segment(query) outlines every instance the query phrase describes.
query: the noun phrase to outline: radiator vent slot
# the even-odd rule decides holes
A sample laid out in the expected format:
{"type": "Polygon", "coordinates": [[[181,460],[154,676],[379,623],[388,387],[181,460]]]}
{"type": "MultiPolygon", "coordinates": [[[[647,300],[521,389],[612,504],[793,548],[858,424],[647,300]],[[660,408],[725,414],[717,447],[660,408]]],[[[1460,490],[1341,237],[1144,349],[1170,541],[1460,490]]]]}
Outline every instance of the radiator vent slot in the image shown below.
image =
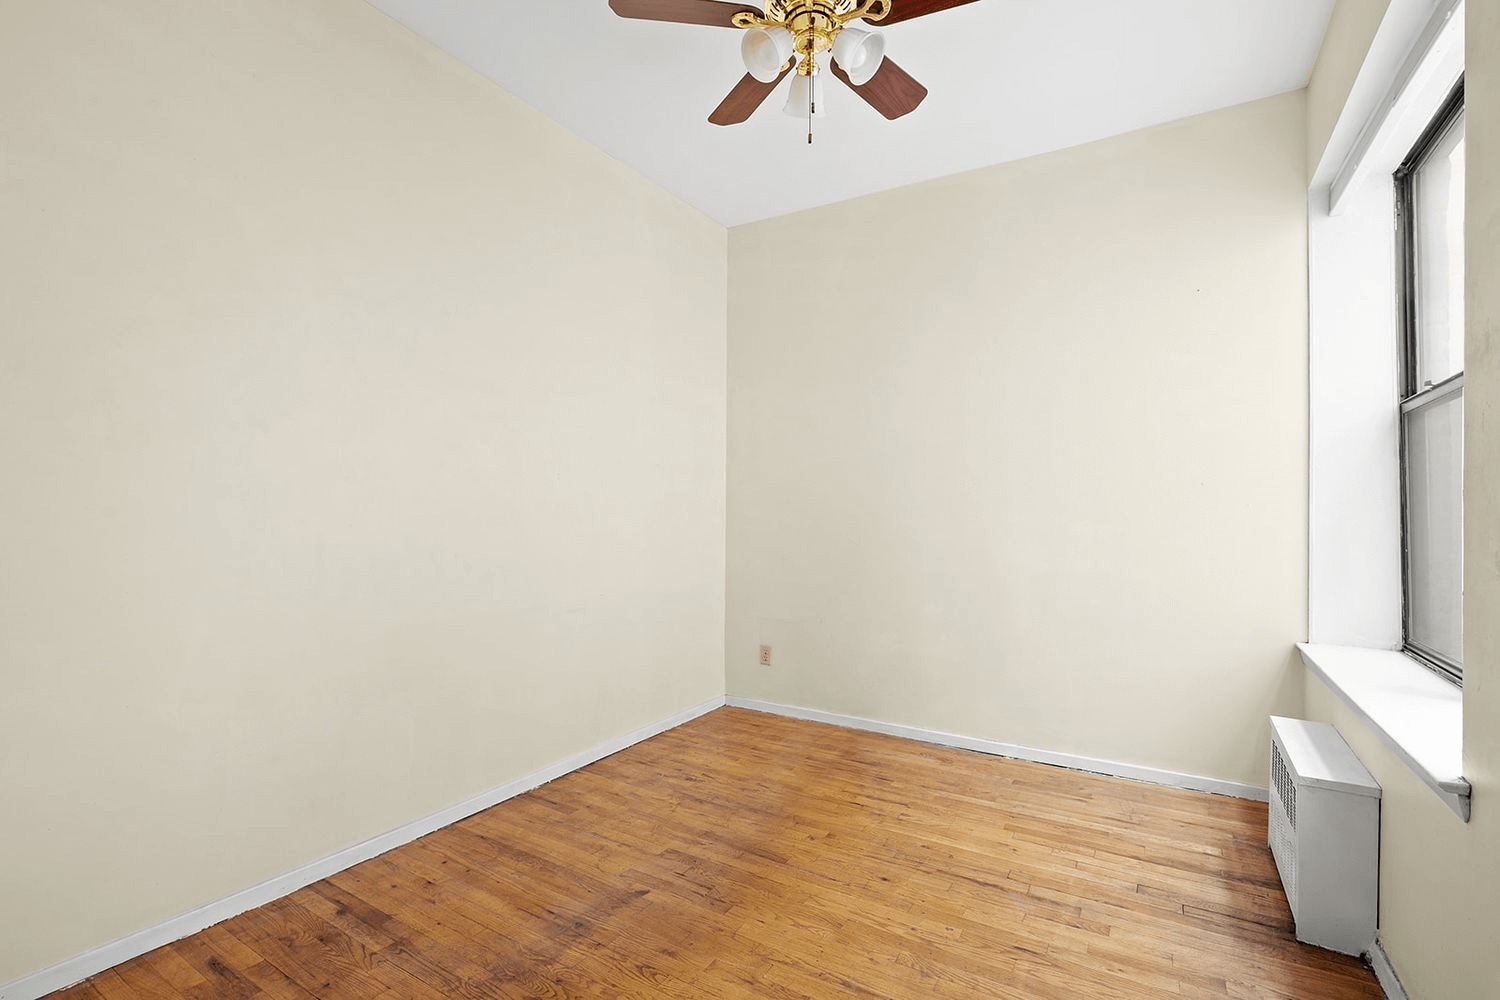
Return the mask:
{"type": "Polygon", "coordinates": [[[1298,912],[1297,891],[1297,854],[1295,841],[1296,787],[1288,770],[1279,744],[1273,739],[1271,753],[1271,792],[1268,810],[1269,843],[1280,874],[1289,905],[1294,915],[1298,912]]]}
{"type": "Polygon", "coordinates": [[[1368,950],[1375,933],[1377,910],[1380,787],[1332,726],[1272,716],[1268,818],[1268,840],[1296,926],[1297,940],[1356,955],[1368,950]]]}
{"type": "Polygon", "coordinates": [[[1285,814],[1286,823],[1293,832],[1296,828],[1296,786],[1289,774],[1280,747],[1273,742],[1272,749],[1272,780],[1285,814]]]}

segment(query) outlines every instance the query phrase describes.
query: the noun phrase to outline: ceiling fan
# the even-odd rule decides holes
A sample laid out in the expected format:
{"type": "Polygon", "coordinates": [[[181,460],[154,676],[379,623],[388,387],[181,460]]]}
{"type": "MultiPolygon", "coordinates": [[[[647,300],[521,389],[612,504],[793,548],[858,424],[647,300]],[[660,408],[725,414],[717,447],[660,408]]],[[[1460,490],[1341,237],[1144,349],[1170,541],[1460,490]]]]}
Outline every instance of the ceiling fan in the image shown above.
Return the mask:
{"type": "Polygon", "coordinates": [[[763,7],[718,0],[609,0],[610,7],[621,17],[743,29],[741,53],[748,72],[707,119],[716,126],[745,122],[786,76],[796,70],[785,111],[789,114],[812,117],[823,114],[820,55],[828,51],[827,69],[886,118],[893,120],[913,111],[927,95],[927,89],[884,55],[884,36],[850,25],[857,20],[888,25],[968,3],[975,0],[764,0],[763,7]]]}

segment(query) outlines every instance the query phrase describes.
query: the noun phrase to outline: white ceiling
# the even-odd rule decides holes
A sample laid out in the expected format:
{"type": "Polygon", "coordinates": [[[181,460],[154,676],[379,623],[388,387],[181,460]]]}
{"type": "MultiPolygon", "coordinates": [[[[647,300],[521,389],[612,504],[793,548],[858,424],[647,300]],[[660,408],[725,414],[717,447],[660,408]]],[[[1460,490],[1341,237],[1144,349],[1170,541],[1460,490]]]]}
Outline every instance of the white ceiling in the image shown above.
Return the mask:
{"type": "Polygon", "coordinates": [[[1334,0],[984,0],[889,27],[886,54],[930,89],[926,101],[911,115],[889,122],[829,76],[828,116],[817,120],[814,145],[805,142],[806,120],[783,115],[786,80],[747,123],[724,128],[705,119],[742,75],[738,30],[620,19],[603,0],[369,0],[378,7],[552,119],[728,226],[1078,144],[1299,88],[1308,80],[1334,0]]]}

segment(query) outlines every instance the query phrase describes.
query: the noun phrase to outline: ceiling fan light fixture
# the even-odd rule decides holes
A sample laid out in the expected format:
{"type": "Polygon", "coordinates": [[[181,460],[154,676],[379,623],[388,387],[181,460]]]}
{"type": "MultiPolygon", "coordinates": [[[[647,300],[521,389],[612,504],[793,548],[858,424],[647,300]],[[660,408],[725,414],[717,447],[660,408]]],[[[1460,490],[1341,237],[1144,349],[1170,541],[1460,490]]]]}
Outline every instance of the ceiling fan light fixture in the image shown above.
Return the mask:
{"type": "Polygon", "coordinates": [[[882,34],[851,27],[844,27],[838,34],[833,43],[833,59],[856,87],[869,81],[878,70],[884,58],[885,38],[882,34]]]}
{"type": "Polygon", "coordinates": [[[825,117],[827,113],[825,104],[821,73],[799,74],[793,76],[788,98],[783,110],[785,114],[803,118],[808,117],[810,112],[815,117],[825,117]]]}
{"type": "Polygon", "coordinates": [[[742,59],[750,75],[762,83],[771,83],[779,78],[782,67],[793,53],[794,38],[786,28],[777,26],[768,28],[751,28],[743,33],[741,48],[742,59]]]}
{"type": "Polygon", "coordinates": [[[716,127],[744,123],[789,74],[795,74],[793,96],[785,110],[797,116],[826,114],[819,80],[796,79],[816,76],[825,68],[888,121],[913,113],[927,96],[928,90],[885,55],[885,42],[881,35],[851,26],[853,22],[884,25],[936,13],[978,0],[608,0],[608,5],[619,17],[743,30],[741,54],[748,71],[707,118],[716,127]],[[820,66],[816,58],[825,53],[833,57],[820,66]]]}

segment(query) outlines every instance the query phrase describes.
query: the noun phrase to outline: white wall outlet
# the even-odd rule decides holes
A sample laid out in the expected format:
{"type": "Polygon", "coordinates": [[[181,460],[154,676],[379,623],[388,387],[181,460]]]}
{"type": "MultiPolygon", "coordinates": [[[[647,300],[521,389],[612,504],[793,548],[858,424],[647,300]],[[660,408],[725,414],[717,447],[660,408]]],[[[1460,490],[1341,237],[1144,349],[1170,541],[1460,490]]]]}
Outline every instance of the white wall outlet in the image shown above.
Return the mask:
{"type": "Polygon", "coordinates": [[[768,666],[772,664],[772,647],[769,645],[759,645],[759,662],[761,665],[768,666]]]}

